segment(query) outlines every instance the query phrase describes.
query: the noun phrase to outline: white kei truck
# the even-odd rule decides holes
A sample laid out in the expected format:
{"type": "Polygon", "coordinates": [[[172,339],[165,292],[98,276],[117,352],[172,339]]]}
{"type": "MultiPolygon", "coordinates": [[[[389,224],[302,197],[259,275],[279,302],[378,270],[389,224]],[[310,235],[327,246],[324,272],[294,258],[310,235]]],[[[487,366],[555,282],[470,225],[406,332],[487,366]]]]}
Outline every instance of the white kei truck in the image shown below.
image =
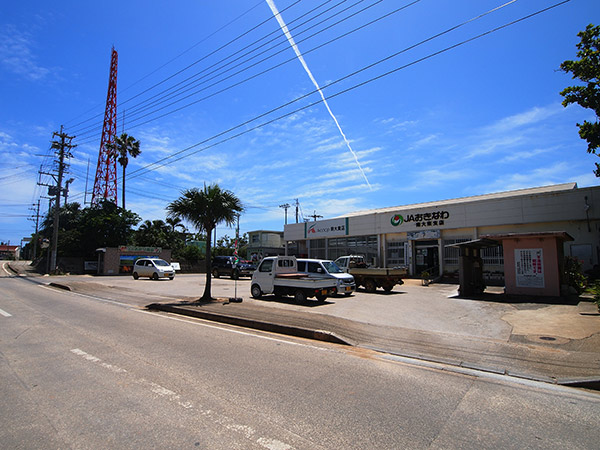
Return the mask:
{"type": "Polygon", "coordinates": [[[316,297],[317,301],[322,302],[329,296],[335,294],[337,287],[337,279],[333,278],[311,278],[307,274],[298,272],[297,262],[295,256],[277,256],[264,258],[252,275],[251,288],[251,294],[253,298],[260,298],[264,294],[273,294],[277,296],[293,296],[297,303],[304,303],[307,298],[316,297]]]}

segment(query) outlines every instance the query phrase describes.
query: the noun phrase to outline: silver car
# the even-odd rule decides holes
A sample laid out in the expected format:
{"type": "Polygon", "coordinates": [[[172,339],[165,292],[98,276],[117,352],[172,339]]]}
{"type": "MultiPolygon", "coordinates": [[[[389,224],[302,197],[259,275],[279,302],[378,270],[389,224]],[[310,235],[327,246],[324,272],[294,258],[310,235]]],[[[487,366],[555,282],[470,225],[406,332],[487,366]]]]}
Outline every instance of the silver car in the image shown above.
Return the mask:
{"type": "Polygon", "coordinates": [[[158,280],[160,278],[168,278],[172,281],[175,275],[175,271],[172,265],[161,259],[153,258],[141,258],[135,261],[133,269],[133,278],[137,280],[140,277],[148,277],[154,280],[158,280]]]}

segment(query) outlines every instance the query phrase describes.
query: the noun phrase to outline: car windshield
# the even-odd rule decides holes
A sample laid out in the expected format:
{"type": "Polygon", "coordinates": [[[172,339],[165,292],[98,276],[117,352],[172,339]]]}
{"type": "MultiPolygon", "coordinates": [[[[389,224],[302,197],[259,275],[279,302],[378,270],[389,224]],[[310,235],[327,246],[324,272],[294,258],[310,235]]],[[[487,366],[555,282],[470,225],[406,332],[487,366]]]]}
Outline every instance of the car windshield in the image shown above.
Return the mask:
{"type": "Polygon", "coordinates": [[[153,261],[155,265],[160,266],[168,266],[169,264],[165,261],[161,259],[154,259],[153,261]]]}
{"type": "Polygon", "coordinates": [[[343,271],[332,261],[324,261],[323,264],[326,269],[329,273],[343,273],[343,271]]]}

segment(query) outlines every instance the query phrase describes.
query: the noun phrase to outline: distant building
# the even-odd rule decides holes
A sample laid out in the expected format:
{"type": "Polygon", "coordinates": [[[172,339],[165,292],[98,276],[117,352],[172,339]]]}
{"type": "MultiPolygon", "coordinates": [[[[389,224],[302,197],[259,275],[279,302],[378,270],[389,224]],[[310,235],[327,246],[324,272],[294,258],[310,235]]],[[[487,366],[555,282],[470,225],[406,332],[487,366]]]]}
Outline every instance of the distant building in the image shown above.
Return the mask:
{"type": "Polygon", "coordinates": [[[112,248],[100,248],[96,250],[98,257],[97,262],[86,262],[86,271],[92,271],[100,275],[108,275],[131,274],[136,260],[140,258],[160,258],[170,263],[171,261],[171,250],[158,247],[121,246],[112,248]]]}
{"type": "Polygon", "coordinates": [[[5,259],[18,260],[20,257],[20,250],[21,250],[20,246],[8,245],[0,245],[0,259],[5,259]]]}
{"type": "Polygon", "coordinates": [[[285,255],[285,246],[283,238],[283,231],[274,231],[258,230],[254,231],[248,232],[248,242],[247,251],[248,259],[255,260],[259,260],[266,256],[285,255]]]}
{"type": "MultiPolygon", "coordinates": [[[[574,240],[561,243],[563,255],[576,258],[581,262],[584,270],[590,270],[600,264],[600,187],[578,188],[575,182],[558,185],[539,187],[417,204],[390,207],[349,213],[345,216],[313,222],[285,225],[284,231],[289,253],[316,258],[333,259],[350,254],[364,255],[368,261],[383,267],[407,266],[413,276],[425,271],[435,275],[458,273],[459,251],[450,245],[488,236],[518,233],[567,232],[574,240]]],[[[482,250],[482,258],[490,279],[504,276],[504,256],[502,246],[482,250]]]]}

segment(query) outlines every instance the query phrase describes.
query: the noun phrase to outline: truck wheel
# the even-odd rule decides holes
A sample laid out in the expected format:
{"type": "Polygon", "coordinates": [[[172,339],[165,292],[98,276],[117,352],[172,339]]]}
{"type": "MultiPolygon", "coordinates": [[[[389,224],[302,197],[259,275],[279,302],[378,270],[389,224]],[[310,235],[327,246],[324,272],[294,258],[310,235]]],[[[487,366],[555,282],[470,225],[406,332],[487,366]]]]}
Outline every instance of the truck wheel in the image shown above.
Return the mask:
{"type": "Polygon", "coordinates": [[[231,279],[236,280],[238,279],[240,274],[239,271],[240,270],[235,269],[232,271],[231,278],[231,279]]]}
{"type": "Polygon", "coordinates": [[[327,295],[326,295],[319,293],[320,294],[316,294],[316,297],[317,301],[322,302],[323,302],[327,299],[327,295]]]}
{"type": "Polygon", "coordinates": [[[212,274],[214,279],[215,278],[219,278],[219,273],[217,269],[213,269],[212,274]]]}
{"type": "Polygon", "coordinates": [[[370,293],[374,293],[375,292],[377,287],[375,283],[372,279],[367,279],[364,284],[366,292],[370,293]]]}
{"type": "Polygon", "coordinates": [[[300,304],[305,302],[307,298],[306,294],[301,290],[296,290],[294,294],[294,298],[296,303],[300,304]]]}
{"type": "Polygon", "coordinates": [[[254,284],[251,288],[251,294],[253,298],[257,299],[261,298],[262,294],[262,292],[260,287],[258,284],[254,284]]]}
{"type": "Polygon", "coordinates": [[[133,276],[134,280],[140,279],[139,278],[139,274],[137,272],[133,272],[133,276]]]}
{"type": "Polygon", "coordinates": [[[387,292],[391,292],[394,286],[394,285],[390,283],[386,283],[382,285],[383,289],[387,292]]]}

